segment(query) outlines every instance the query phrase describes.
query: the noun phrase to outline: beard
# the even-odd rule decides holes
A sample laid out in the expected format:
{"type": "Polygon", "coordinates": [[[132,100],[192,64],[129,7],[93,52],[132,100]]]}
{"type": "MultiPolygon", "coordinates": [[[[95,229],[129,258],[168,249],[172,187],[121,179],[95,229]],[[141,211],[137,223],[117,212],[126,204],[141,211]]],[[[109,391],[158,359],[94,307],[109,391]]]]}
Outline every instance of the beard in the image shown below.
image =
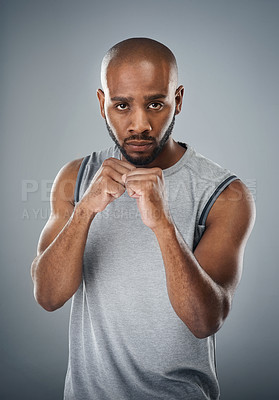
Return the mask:
{"type": "MultiPolygon", "coordinates": [[[[123,146],[120,145],[120,144],[108,123],[106,117],[105,120],[106,126],[109,134],[112,139],[117,146],[121,153],[127,161],[135,165],[140,166],[144,166],[149,164],[154,161],[163,149],[171,134],[173,130],[175,122],[175,113],[172,120],[159,143],[153,150],[151,154],[147,156],[132,157],[129,155],[127,153],[123,146]]],[[[154,137],[142,134],[140,135],[131,135],[123,141],[125,145],[125,141],[136,140],[146,140],[154,142],[157,140],[154,137]]]]}

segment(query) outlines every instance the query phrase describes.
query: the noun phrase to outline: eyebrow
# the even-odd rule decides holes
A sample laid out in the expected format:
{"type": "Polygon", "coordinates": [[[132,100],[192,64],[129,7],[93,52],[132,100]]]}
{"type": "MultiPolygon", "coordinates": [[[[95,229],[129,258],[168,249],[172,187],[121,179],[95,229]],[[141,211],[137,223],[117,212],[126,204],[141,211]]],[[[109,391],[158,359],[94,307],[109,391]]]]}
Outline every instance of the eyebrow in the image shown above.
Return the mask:
{"type": "Polygon", "coordinates": [[[114,96],[116,97],[112,97],[111,100],[112,101],[127,102],[132,102],[134,99],[131,97],[126,97],[118,96],[114,96]]]}
{"type": "MultiPolygon", "coordinates": [[[[144,100],[149,101],[155,100],[158,99],[163,99],[167,97],[165,94],[159,94],[161,93],[157,94],[156,94],[148,96],[144,96],[144,100]]],[[[135,99],[131,97],[128,97],[116,96],[111,98],[111,101],[130,102],[131,102],[135,99]]]]}
{"type": "Polygon", "coordinates": [[[158,93],[160,94],[156,94],[149,96],[144,96],[145,101],[146,100],[150,100],[163,99],[167,97],[165,94],[162,94],[158,93]]]}

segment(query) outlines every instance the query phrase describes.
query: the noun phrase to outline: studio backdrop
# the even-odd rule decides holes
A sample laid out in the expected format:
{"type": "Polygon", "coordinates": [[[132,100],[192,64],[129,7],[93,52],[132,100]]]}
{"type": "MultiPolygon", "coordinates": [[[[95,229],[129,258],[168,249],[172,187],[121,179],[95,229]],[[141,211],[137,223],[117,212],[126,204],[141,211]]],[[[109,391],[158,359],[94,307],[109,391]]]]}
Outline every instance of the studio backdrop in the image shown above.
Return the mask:
{"type": "Polygon", "coordinates": [[[1,376],[0,398],[4,400],[49,400],[62,399],[68,352],[68,326],[70,300],[63,308],[49,314],[34,301],[30,265],[35,256],[39,235],[50,213],[49,196],[52,183],[59,169],[67,162],[112,145],[97,103],[96,91],[100,86],[100,63],[105,52],[114,44],[129,37],[150,37],[167,45],[176,55],[179,68],[179,84],[185,85],[185,97],[181,114],[177,117],[173,138],[190,144],[202,154],[229,169],[243,180],[253,194],[257,209],[257,221],[246,250],[243,277],[236,294],[231,313],[217,336],[217,366],[223,400],[273,400],[277,399],[278,363],[278,197],[278,72],[279,2],[275,0],[143,0],[139,1],[47,0],[0,0],[0,73],[1,191],[1,324],[0,332],[1,352],[1,376]]]}

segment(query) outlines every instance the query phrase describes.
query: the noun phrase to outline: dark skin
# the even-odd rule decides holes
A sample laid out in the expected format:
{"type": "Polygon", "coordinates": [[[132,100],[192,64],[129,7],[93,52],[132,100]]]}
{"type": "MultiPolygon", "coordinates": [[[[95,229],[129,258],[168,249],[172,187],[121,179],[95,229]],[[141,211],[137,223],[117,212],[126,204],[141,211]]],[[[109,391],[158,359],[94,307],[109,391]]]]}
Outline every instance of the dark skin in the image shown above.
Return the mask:
{"type": "MultiPolygon", "coordinates": [[[[129,63],[115,66],[110,66],[107,71],[107,80],[104,88],[105,93],[100,89],[96,92],[100,103],[101,114],[104,118],[106,117],[109,124],[114,131],[120,144],[123,145],[123,140],[133,135],[144,137],[149,135],[156,139],[157,146],[160,140],[171,121],[174,114],[178,115],[181,110],[184,91],[183,85],[176,88],[176,74],[168,63],[155,59],[149,61],[145,60],[141,60],[135,65],[129,63]]],[[[170,137],[162,151],[152,163],[148,164],[148,168],[157,167],[164,169],[174,165],[182,156],[185,150],[170,137]]],[[[141,152],[136,150],[133,151],[126,145],[125,150],[136,158],[141,156],[141,152]]],[[[146,156],[150,155],[155,145],[152,145],[149,149],[144,152],[146,156]]]]}
{"type": "MultiPolygon", "coordinates": [[[[76,160],[66,165],[60,172],[55,181],[52,193],[52,214],[41,235],[38,247],[38,254],[32,265],[32,273],[37,301],[47,310],[52,311],[62,306],[77,291],[82,278],[82,258],[89,228],[96,214],[103,211],[110,202],[115,201],[127,190],[128,194],[136,200],[144,224],[152,230],[158,241],[164,262],[169,298],[175,312],[197,338],[204,338],[216,332],[222,325],[230,310],[234,293],[241,276],[244,249],[253,225],[255,215],[254,204],[250,195],[244,184],[239,180],[232,183],[222,193],[212,207],[206,222],[206,231],[193,254],[177,230],[169,213],[162,170],[175,164],[182,156],[185,150],[170,137],[160,154],[151,164],[138,168],[125,160],[109,159],[103,163],[81,200],[74,207],[74,186],[81,160],[76,160]],[[67,180],[74,184],[65,186],[67,180]]],[[[149,155],[155,145],[159,143],[174,114],[180,114],[184,90],[182,86],[176,87],[176,78],[172,65],[165,60],[150,56],[148,60],[139,59],[133,62],[111,63],[107,68],[105,86],[97,92],[102,116],[106,118],[120,144],[124,145],[125,139],[132,135],[136,135],[141,139],[124,149],[135,158],[149,155]],[[143,136],[147,134],[155,138],[155,142],[141,148],[143,136]]]]}

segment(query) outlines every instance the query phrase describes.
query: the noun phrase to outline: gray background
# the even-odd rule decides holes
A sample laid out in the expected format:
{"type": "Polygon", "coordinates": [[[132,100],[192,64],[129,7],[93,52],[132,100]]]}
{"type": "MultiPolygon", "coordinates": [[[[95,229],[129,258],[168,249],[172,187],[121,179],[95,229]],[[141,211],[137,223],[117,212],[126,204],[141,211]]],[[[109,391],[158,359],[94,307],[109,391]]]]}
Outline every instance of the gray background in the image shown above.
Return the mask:
{"type": "Polygon", "coordinates": [[[174,138],[190,143],[200,152],[236,173],[251,189],[256,199],[257,221],[246,251],[243,278],[236,295],[232,312],[217,336],[217,350],[218,370],[223,400],[271,400],[276,398],[278,363],[278,284],[277,205],[278,199],[277,166],[278,140],[276,121],[278,110],[278,60],[279,2],[270,0],[199,1],[165,0],[118,1],[9,0],[0,2],[0,56],[1,200],[1,372],[0,399],[56,400],[62,398],[67,359],[68,322],[70,302],[55,313],[48,313],[38,306],[33,298],[29,269],[36,252],[37,239],[49,212],[48,198],[50,186],[57,172],[65,162],[110,145],[110,141],[99,113],[95,92],[99,85],[100,62],[106,50],[115,43],[128,37],[139,36],[152,37],[168,45],[176,54],[180,70],[180,83],[185,84],[186,94],[182,112],[177,119],[174,138]],[[34,192],[26,194],[26,184],[34,192]]]}

